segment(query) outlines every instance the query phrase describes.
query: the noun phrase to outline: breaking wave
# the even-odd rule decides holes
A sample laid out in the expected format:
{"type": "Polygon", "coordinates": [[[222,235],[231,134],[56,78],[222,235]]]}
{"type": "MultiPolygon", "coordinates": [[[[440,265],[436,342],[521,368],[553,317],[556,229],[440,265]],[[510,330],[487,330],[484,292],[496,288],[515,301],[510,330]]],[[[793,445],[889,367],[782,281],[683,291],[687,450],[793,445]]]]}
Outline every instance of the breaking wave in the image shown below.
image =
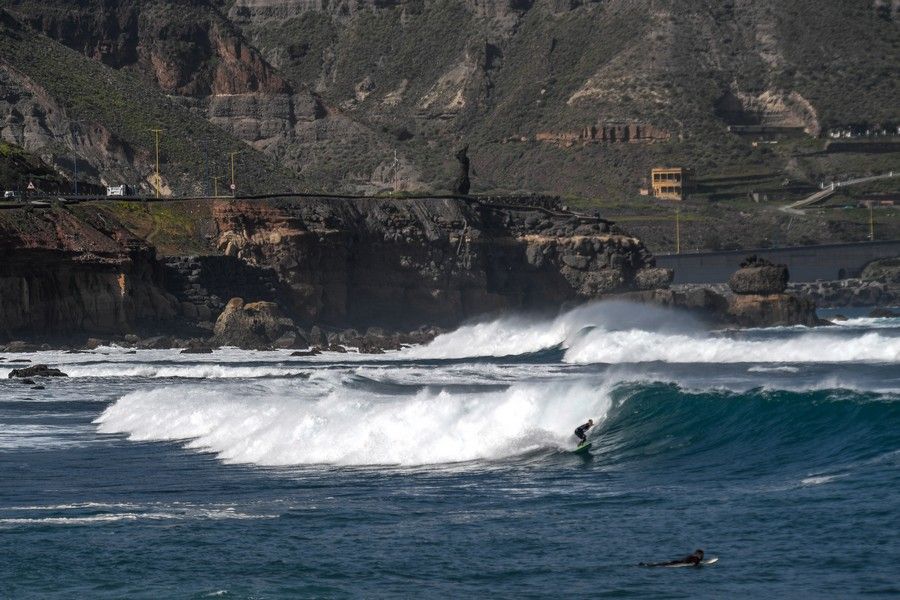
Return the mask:
{"type": "Polygon", "coordinates": [[[422,389],[412,395],[388,395],[338,384],[319,396],[316,389],[303,393],[279,381],[266,385],[233,387],[225,391],[187,385],[132,392],[107,408],[96,421],[103,433],[126,433],[131,440],[188,440],[187,447],[216,453],[224,462],[269,465],[323,464],[371,465],[380,464],[416,465],[502,458],[544,448],[562,448],[569,445],[573,427],[591,417],[602,418],[610,408],[610,393],[582,384],[529,384],[457,393],[443,389],[422,389]]]}
{"type": "Polygon", "coordinates": [[[782,462],[826,448],[878,442],[878,435],[893,435],[889,447],[896,449],[898,442],[888,423],[900,416],[898,394],[828,389],[789,391],[760,388],[738,392],[719,389],[686,390],[674,384],[642,381],[527,383],[477,389],[423,389],[403,394],[347,380],[324,379],[297,385],[276,381],[214,389],[201,385],[183,384],[129,393],[108,407],[96,421],[101,433],[124,434],[133,441],[184,441],[186,448],[215,453],[224,462],[276,466],[329,464],[346,465],[422,465],[501,460],[524,456],[552,460],[574,444],[573,428],[591,417],[600,425],[594,432],[600,459],[618,463],[661,455],[669,458],[732,447],[725,454],[769,461],[759,449],[785,446],[782,462]]]}
{"type": "Polygon", "coordinates": [[[720,332],[710,333],[683,312],[621,302],[602,302],[576,308],[554,319],[527,319],[523,317],[505,317],[491,322],[468,325],[438,337],[428,345],[407,350],[403,355],[417,359],[460,359],[470,357],[503,357],[529,354],[556,347],[563,351],[563,361],[571,364],[660,362],[679,363],[727,363],[896,362],[900,361],[900,336],[892,336],[891,332],[810,330],[788,338],[778,337],[742,338],[720,332]]]}

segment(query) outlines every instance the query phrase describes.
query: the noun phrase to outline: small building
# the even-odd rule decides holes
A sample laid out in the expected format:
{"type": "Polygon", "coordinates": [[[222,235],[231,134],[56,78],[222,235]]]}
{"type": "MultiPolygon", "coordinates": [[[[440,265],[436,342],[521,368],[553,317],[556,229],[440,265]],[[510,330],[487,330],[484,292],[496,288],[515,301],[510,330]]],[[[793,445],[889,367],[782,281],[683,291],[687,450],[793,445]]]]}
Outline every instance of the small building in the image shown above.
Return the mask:
{"type": "Polygon", "coordinates": [[[686,196],[686,193],[689,188],[689,170],[679,167],[674,167],[666,168],[662,167],[652,168],[651,175],[651,187],[654,197],[662,199],[682,201],[686,196]]]}
{"type": "Polygon", "coordinates": [[[106,195],[109,197],[124,197],[130,195],[130,190],[129,186],[122,184],[124,185],[112,186],[107,186],[106,191],[106,195]]]}

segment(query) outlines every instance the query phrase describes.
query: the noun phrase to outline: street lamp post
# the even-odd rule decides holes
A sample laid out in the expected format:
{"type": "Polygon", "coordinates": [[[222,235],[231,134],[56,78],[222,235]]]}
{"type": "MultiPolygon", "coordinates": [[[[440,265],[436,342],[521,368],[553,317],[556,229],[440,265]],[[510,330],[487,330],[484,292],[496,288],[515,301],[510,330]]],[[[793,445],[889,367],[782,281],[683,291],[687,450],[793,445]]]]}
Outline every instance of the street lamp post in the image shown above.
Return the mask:
{"type": "Polygon", "coordinates": [[[218,188],[218,182],[219,180],[224,178],[224,176],[213,176],[212,179],[214,183],[214,198],[218,198],[219,197],[218,188]]]}
{"type": "Polygon", "coordinates": [[[81,126],[86,123],[83,121],[78,120],[70,122],[70,131],[72,138],[72,152],[74,175],[74,195],[79,195],[78,167],[78,156],[75,143],[75,130],[76,126],[81,126]]]}
{"type": "Polygon", "coordinates": [[[676,254],[680,254],[680,249],[681,245],[680,238],[680,208],[676,208],[676,254]]]}
{"type": "Polygon", "coordinates": [[[240,151],[234,151],[230,153],[231,173],[231,183],[230,185],[232,193],[232,197],[236,197],[236,191],[235,168],[235,155],[240,154],[240,151]]]}

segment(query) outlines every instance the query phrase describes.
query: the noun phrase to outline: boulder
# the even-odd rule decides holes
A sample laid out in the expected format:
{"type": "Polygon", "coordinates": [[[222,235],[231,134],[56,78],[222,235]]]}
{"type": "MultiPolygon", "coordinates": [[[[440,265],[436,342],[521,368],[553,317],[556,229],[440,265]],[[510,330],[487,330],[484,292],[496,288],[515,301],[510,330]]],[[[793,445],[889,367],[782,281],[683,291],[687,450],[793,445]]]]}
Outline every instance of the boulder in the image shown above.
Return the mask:
{"type": "Polygon", "coordinates": [[[35,344],[23,341],[16,340],[9,343],[5,346],[4,351],[12,353],[21,353],[34,352],[39,350],[39,347],[35,344]]]}
{"type": "Polygon", "coordinates": [[[292,352],[291,355],[293,357],[304,357],[315,356],[321,354],[321,349],[317,348],[312,348],[308,350],[304,350],[292,352]]]}
{"type": "Polygon", "coordinates": [[[290,338],[289,334],[293,333],[295,337],[290,339],[296,340],[296,327],[289,318],[284,317],[277,304],[270,302],[257,302],[245,304],[242,298],[232,298],[216,321],[213,340],[215,344],[225,346],[234,346],[244,349],[271,349],[276,342],[284,343],[290,338]]]}
{"type": "Polygon", "coordinates": [[[753,295],[782,294],[787,288],[789,273],[786,265],[776,265],[768,261],[751,256],[742,265],[729,279],[728,285],[735,294],[753,295]]]}
{"type": "Polygon", "coordinates": [[[896,284],[900,284],[900,257],[875,260],[864,267],[860,278],[867,281],[878,281],[883,283],[896,284]]]}
{"type": "Polygon", "coordinates": [[[172,340],[167,336],[155,336],[143,340],[140,344],[141,349],[170,349],[174,346],[172,340]]]}
{"type": "Polygon", "coordinates": [[[890,309],[886,308],[879,307],[874,309],[867,315],[871,318],[895,318],[900,317],[900,313],[898,313],[890,309]]]}
{"type": "Polygon", "coordinates": [[[68,375],[57,369],[49,367],[43,364],[37,364],[32,366],[20,369],[14,369],[9,373],[8,378],[21,378],[44,377],[66,377],[68,375]]]}
{"type": "Polygon", "coordinates": [[[815,303],[810,300],[783,293],[779,294],[755,295],[749,294],[735,295],[728,299],[727,315],[734,324],[743,327],[765,327],[803,325],[808,326],[827,325],[831,323],[817,318],[815,303]]]}
{"type": "Polygon", "coordinates": [[[638,271],[635,278],[635,283],[638,289],[642,290],[663,289],[668,288],[673,279],[674,271],[666,268],[652,267],[654,268],[645,268],[638,271]]]}
{"type": "Polygon", "coordinates": [[[211,345],[204,341],[195,339],[187,342],[184,348],[181,352],[181,354],[211,354],[214,350],[211,345]]]}

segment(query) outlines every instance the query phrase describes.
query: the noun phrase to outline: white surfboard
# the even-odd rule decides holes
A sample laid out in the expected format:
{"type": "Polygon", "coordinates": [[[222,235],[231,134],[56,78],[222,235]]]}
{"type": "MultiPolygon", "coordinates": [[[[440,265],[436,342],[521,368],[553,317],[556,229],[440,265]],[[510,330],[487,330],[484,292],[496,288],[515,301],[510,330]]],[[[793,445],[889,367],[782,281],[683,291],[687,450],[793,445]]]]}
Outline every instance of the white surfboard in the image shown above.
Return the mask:
{"type": "Polygon", "coordinates": [[[660,565],[669,568],[675,568],[712,565],[718,562],[719,558],[717,557],[713,557],[708,559],[702,560],[698,565],[694,565],[689,563],[682,563],[671,565],[660,565]]]}

